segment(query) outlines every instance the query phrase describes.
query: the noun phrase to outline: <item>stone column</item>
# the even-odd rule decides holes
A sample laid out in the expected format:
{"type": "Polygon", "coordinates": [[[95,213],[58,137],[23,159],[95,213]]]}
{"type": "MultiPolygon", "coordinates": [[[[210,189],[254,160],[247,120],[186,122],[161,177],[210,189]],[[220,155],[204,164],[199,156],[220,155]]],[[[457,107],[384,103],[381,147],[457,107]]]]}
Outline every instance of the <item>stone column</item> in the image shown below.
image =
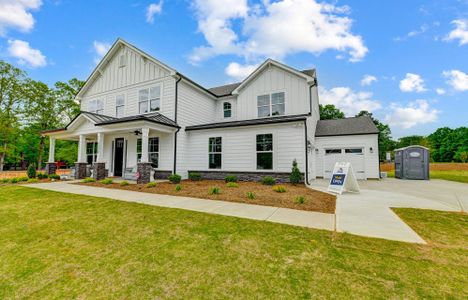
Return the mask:
{"type": "Polygon", "coordinates": [[[49,156],[48,161],[46,164],[46,172],[48,175],[55,174],[56,172],[57,166],[55,162],[55,138],[51,137],[49,139],[50,144],[49,149],[49,156]]]}
{"type": "Polygon", "coordinates": [[[75,164],[75,179],[83,179],[87,177],[86,175],[87,163],[77,162],[75,164]]]}
{"type": "Polygon", "coordinates": [[[141,184],[145,184],[150,182],[151,180],[151,168],[152,170],[151,164],[149,161],[148,151],[149,129],[150,128],[142,128],[142,147],[141,152],[142,150],[141,160],[142,161],[137,164],[137,183],[141,184]]]}
{"type": "Polygon", "coordinates": [[[82,179],[87,177],[86,170],[87,166],[86,157],[86,139],[85,135],[80,135],[79,137],[78,152],[78,158],[76,163],[75,164],[75,179],[82,179]]]}

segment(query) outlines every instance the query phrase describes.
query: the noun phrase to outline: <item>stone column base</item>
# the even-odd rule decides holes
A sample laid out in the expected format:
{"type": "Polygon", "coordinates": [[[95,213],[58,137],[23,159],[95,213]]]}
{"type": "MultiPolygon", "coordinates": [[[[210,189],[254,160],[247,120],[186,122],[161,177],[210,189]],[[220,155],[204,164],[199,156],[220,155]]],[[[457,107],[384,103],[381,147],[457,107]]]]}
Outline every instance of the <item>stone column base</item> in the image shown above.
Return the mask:
{"type": "Polygon", "coordinates": [[[75,179],[83,179],[87,177],[86,174],[87,163],[76,162],[75,165],[75,179]]]}
{"type": "Polygon", "coordinates": [[[48,175],[55,174],[56,172],[57,166],[55,162],[47,162],[46,165],[46,174],[48,175]]]}
{"type": "Polygon", "coordinates": [[[151,180],[151,172],[152,168],[151,163],[147,162],[149,163],[138,163],[137,166],[137,183],[140,184],[145,184],[150,182],[151,180]]]}
{"type": "Polygon", "coordinates": [[[94,179],[99,180],[105,179],[106,177],[105,163],[94,163],[93,168],[93,175],[94,179]]]}

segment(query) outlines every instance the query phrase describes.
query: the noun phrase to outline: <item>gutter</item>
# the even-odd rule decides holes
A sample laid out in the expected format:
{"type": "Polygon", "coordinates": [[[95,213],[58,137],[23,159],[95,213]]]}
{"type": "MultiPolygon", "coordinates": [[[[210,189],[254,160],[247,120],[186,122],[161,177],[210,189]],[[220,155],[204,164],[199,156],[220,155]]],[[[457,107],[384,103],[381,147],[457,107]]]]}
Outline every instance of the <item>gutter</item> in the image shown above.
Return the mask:
{"type": "Polygon", "coordinates": [[[308,164],[308,136],[307,131],[308,133],[307,126],[307,120],[308,119],[304,120],[305,130],[304,129],[305,135],[305,183],[308,185],[310,185],[309,179],[308,164]]]}
{"type": "Polygon", "coordinates": [[[311,115],[313,110],[312,105],[312,88],[316,86],[317,86],[317,80],[315,77],[314,80],[313,84],[309,86],[309,112],[311,115]]]}
{"type": "MultiPolygon", "coordinates": [[[[177,135],[180,130],[180,127],[179,127],[174,134],[174,145],[173,164],[173,174],[176,174],[177,158],[177,135]]],[[[182,76],[179,76],[175,83],[175,105],[174,120],[176,124],[177,122],[178,102],[178,83],[182,80],[182,76]]]]}

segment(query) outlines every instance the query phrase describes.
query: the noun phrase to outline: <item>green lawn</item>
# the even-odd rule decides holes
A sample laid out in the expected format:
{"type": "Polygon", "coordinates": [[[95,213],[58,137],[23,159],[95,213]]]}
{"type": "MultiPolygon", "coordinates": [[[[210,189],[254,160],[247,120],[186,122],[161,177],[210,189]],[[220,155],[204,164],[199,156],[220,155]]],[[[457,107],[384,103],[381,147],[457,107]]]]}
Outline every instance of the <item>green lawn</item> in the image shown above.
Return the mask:
{"type": "Polygon", "coordinates": [[[468,298],[468,216],[463,214],[403,209],[395,210],[431,244],[424,246],[373,239],[271,223],[121,202],[107,199],[65,194],[14,186],[0,187],[0,298],[131,298],[135,299],[158,298],[226,298],[271,299],[324,298],[468,298]]]}
{"type": "MultiPolygon", "coordinates": [[[[430,178],[433,179],[442,179],[452,181],[460,182],[464,183],[468,183],[468,171],[462,170],[441,171],[437,170],[432,171],[431,169],[430,174],[430,178]]],[[[394,177],[394,171],[387,171],[388,177],[394,177]]]]}

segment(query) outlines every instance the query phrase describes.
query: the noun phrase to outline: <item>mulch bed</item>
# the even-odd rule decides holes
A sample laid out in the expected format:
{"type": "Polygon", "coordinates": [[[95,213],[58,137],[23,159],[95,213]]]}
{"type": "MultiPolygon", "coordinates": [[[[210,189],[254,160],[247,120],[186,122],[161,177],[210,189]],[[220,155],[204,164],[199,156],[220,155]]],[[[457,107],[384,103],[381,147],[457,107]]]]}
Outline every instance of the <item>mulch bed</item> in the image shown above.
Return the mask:
{"type": "Polygon", "coordinates": [[[180,183],[182,190],[178,191],[174,190],[176,185],[169,182],[158,182],[156,187],[149,188],[145,185],[133,184],[122,186],[118,183],[107,184],[103,184],[99,182],[85,183],[75,183],[82,185],[110,188],[159,194],[191,197],[204,199],[221,200],[227,201],[288,208],[301,210],[312,211],[327,213],[335,213],[336,196],[332,195],[315,190],[309,189],[303,185],[281,184],[286,188],[286,192],[280,193],[273,191],[271,186],[264,185],[254,182],[238,182],[238,187],[227,187],[225,181],[211,180],[205,180],[197,181],[185,180],[180,183]],[[209,195],[209,189],[213,187],[219,187],[222,193],[215,195],[209,195]],[[295,203],[295,198],[302,195],[305,199],[305,203],[295,203]],[[255,199],[248,199],[246,195],[248,191],[255,193],[255,199]]]}

